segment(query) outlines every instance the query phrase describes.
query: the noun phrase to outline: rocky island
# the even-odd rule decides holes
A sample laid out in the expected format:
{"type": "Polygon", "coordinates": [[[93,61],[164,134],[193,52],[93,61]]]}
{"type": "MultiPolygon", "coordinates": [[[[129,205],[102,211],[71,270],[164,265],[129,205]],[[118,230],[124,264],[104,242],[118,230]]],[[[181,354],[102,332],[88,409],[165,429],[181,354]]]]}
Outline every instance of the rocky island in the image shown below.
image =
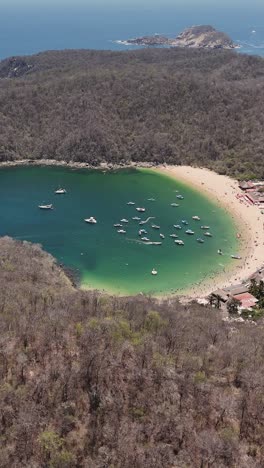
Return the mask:
{"type": "Polygon", "coordinates": [[[181,47],[211,49],[233,49],[238,47],[227,34],[223,33],[208,25],[202,25],[200,26],[194,26],[186,29],[175,38],[169,38],[165,36],[156,34],[152,36],[145,36],[124,41],[119,41],[119,43],[142,46],[160,46],[181,47]]]}

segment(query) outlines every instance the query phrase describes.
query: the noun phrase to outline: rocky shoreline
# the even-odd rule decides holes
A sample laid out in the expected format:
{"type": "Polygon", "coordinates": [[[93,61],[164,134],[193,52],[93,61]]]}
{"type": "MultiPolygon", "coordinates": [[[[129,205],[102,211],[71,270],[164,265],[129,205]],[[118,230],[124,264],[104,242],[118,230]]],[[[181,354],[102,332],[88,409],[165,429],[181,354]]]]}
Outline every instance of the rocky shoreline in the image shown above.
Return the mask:
{"type": "Polygon", "coordinates": [[[0,168],[10,167],[25,166],[54,166],[65,167],[75,169],[102,170],[116,170],[130,168],[152,168],[160,166],[153,163],[137,162],[130,162],[122,164],[115,164],[103,162],[96,166],[91,165],[87,163],[78,162],[70,161],[69,162],[50,159],[41,160],[21,159],[22,160],[8,161],[0,162],[0,168]]]}
{"type": "Polygon", "coordinates": [[[169,47],[197,48],[210,49],[223,49],[230,50],[238,48],[239,46],[233,42],[231,38],[226,34],[217,30],[211,26],[195,26],[186,29],[175,38],[169,38],[165,36],[156,34],[152,36],[145,36],[132,39],[128,39],[124,41],[116,41],[119,43],[126,45],[148,46],[169,47]]]}

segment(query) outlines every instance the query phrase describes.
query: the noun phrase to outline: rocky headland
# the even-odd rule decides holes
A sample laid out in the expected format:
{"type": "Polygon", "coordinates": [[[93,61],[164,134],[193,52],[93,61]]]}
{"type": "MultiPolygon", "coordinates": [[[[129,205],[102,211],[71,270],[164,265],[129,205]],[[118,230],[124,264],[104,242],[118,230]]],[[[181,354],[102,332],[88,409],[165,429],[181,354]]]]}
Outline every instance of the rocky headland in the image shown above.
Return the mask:
{"type": "Polygon", "coordinates": [[[216,30],[216,29],[211,26],[194,26],[186,29],[175,38],[169,38],[165,36],[156,34],[152,36],[145,36],[124,41],[118,41],[125,44],[143,46],[160,46],[201,48],[212,49],[233,49],[238,47],[227,34],[216,30]]]}

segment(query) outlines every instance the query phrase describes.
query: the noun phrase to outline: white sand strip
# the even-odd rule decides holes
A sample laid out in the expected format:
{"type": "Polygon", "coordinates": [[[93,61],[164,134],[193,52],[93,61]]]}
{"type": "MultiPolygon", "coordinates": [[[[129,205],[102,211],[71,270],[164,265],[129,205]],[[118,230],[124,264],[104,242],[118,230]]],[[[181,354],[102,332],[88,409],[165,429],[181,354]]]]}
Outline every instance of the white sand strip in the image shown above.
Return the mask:
{"type": "MultiPolygon", "coordinates": [[[[241,236],[241,241],[240,254],[244,259],[239,261],[234,260],[228,271],[194,287],[188,292],[188,296],[195,297],[204,297],[214,290],[232,285],[238,284],[245,280],[263,266],[264,262],[264,217],[259,207],[247,204],[235,197],[240,191],[237,181],[227,176],[220,175],[210,170],[191,167],[189,166],[161,166],[153,170],[161,172],[191,185],[211,198],[213,197],[216,203],[227,209],[236,224],[238,228],[238,232],[241,236]]],[[[217,260],[221,260],[220,256],[217,260]]]]}

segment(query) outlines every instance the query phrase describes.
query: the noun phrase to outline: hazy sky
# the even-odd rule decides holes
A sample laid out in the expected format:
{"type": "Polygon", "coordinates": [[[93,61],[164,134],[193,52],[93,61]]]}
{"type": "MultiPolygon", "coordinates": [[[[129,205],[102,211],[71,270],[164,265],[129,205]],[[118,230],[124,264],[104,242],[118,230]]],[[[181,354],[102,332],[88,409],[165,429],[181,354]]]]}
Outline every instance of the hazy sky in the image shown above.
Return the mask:
{"type": "Polygon", "coordinates": [[[5,5],[11,7],[20,6],[22,9],[24,5],[29,5],[35,8],[39,6],[46,6],[50,5],[55,6],[69,6],[73,7],[84,6],[89,6],[106,5],[110,8],[111,4],[116,5],[120,4],[121,7],[138,4],[142,6],[153,6],[153,7],[170,5],[177,6],[175,5],[184,6],[207,6],[210,8],[218,7],[219,8],[232,8],[236,7],[241,9],[263,7],[264,5],[264,0],[0,0],[0,8],[5,5]]]}

